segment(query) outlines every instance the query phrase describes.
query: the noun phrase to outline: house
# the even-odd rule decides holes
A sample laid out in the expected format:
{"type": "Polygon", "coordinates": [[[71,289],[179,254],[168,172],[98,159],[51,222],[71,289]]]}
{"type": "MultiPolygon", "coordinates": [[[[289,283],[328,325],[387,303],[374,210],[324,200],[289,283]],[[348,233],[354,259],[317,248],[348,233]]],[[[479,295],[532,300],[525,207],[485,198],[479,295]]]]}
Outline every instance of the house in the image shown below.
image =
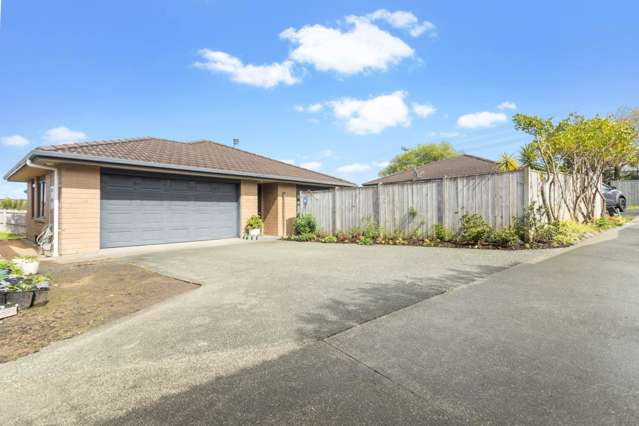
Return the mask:
{"type": "Polygon", "coordinates": [[[5,175],[5,180],[28,183],[28,204],[27,237],[33,241],[45,225],[52,224],[54,252],[61,255],[92,252],[107,248],[219,239],[241,236],[246,222],[251,215],[258,214],[264,219],[264,234],[278,236],[290,234],[297,209],[297,197],[300,190],[356,186],[350,182],[207,140],[184,142],[149,137],[47,146],[34,149],[5,175]]]}
{"type": "Polygon", "coordinates": [[[472,155],[463,154],[451,158],[432,162],[415,168],[410,170],[400,172],[370,181],[363,184],[365,186],[396,183],[422,181],[426,180],[439,179],[446,177],[459,177],[494,173],[498,171],[497,162],[472,155]]]}

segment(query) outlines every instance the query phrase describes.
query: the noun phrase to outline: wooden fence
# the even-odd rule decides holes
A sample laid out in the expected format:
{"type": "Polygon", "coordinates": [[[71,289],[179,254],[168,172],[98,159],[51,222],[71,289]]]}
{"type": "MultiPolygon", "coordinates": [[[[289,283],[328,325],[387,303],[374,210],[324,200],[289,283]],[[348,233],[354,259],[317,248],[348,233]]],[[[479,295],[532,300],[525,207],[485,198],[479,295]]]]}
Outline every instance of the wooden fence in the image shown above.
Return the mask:
{"type": "Polygon", "coordinates": [[[612,184],[614,186],[622,192],[626,196],[626,200],[629,205],[639,205],[639,180],[621,180],[617,181],[613,181],[612,184]]]}
{"type": "MultiPolygon", "coordinates": [[[[417,232],[427,234],[431,232],[433,225],[440,224],[455,232],[459,227],[461,217],[465,214],[480,214],[492,227],[501,228],[513,225],[515,218],[522,216],[526,208],[533,202],[540,202],[540,191],[541,179],[537,172],[527,169],[522,169],[514,172],[509,172],[395,184],[380,185],[372,187],[353,188],[324,191],[305,191],[300,194],[300,213],[310,213],[315,217],[322,232],[334,234],[341,231],[348,232],[354,227],[361,227],[371,223],[378,225],[388,232],[399,232],[407,234],[417,232]]],[[[562,209],[562,218],[568,219],[566,210],[562,209]]]]}
{"type": "Polygon", "coordinates": [[[24,235],[26,232],[26,211],[22,210],[0,210],[0,232],[9,232],[21,235],[24,235]]]}

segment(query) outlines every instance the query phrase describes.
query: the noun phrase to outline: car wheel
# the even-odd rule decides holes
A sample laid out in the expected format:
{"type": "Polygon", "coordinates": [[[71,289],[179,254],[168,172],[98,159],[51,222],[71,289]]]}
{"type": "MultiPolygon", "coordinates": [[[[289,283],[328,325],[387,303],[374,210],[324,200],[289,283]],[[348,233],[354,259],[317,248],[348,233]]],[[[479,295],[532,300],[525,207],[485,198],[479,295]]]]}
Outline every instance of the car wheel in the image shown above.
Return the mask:
{"type": "Polygon", "coordinates": [[[620,198],[619,202],[618,209],[620,212],[624,212],[626,208],[626,199],[624,198],[620,198]]]}

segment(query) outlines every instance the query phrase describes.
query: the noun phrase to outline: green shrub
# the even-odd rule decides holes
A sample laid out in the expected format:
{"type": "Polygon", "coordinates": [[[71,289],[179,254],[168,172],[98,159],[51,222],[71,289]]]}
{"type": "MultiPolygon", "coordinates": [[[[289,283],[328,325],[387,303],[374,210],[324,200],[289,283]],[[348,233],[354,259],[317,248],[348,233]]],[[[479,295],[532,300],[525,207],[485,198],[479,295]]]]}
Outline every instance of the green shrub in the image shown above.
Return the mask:
{"type": "Polygon", "coordinates": [[[460,220],[461,226],[457,238],[460,243],[471,244],[475,244],[484,239],[492,232],[492,228],[484,220],[479,214],[464,214],[460,220]]]}
{"type": "Polygon", "coordinates": [[[297,217],[294,224],[294,235],[316,234],[317,230],[317,224],[315,218],[310,214],[302,214],[297,217]]]}
{"type": "Polygon", "coordinates": [[[513,228],[509,227],[501,229],[494,230],[486,237],[486,241],[497,246],[502,247],[512,247],[516,246],[521,243],[517,231],[513,228]]]}
{"type": "Polygon", "coordinates": [[[371,238],[364,236],[363,236],[358,240],[358,244],[361,245],[373,245],[374,243],[374,242],[371,238]]]}
{"type": "Polygon", "coordinates": [[[582,224],[570,221],[561,221],[553,225],[557,228],[557,233],[553,241],[560,245],[571,245],[577,242],[584,236],[594,231],[594,227],[587,224],[582,224]]]}
{"type": "Polygon", "coordinates": [[[258,215],[253,215],[249,217],[245,226],[245,232],[249,233],[248,232],[253,229],[262,229],[263,227],[263,222],[260,216],[258,215]]]}
{"type": "Polygon", "coordinates": [[[447,242],[451,241],[455,238],[454,237],[453,233],[440,224],[437,224],[433,225],[433,234],[434,238],[438,241],[447,242]]]}
{"type": "Polygon", "coordinates": [[[291,238],[291,240],[296,241],[302,242],[315,241],[317,237],[316,236],[315,234],[311,233],[304,233],[306,234],[294,235],[291,238]]]}
{"type": "Polygon", "coordinates": [[[323,243],[335,243],[338,241],[336,236],[330,235],[329,235],[319,239],[321,240],[318,240],[323,243]]]}
{"type": "Polygon", "coordinates": [[[545,221],[544,209],[543,206],[539,206],[534,202],[528,206],[521,217],[515,218],[515,225],[514,227],[520,239],[525,242],[529,243],[534,241],[538,238],[537,235],[546,226],[545,221]]]}

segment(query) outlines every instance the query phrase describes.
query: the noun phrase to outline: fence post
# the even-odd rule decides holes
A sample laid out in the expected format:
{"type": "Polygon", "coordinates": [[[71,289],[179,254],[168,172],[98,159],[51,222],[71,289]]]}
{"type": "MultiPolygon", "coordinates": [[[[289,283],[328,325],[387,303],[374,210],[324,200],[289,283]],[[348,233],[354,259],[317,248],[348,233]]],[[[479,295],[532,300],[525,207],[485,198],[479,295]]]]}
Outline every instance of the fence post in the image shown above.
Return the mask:
{"type": "Polygon", "coordinates": [[[377,192],[377,221],[378,227],[383,228],[385,223],[385,219],[383,216],[384,209],[383,208],[383,203],[384,201],[382,193],[382,184],[378,183],[376,188],[377,192]]]}
{"type": "Polygon", "coordinates": [[[333,235],[338,233],[337,227],[338,225],[337,221],[338,207],[338,200],[337,193],[338,189],[336,186],[333,191],[332,198],[333,196],[332,209],[332,231],[333,235]]]}
{"type": "Polygon", "coordinates": [[[525,213],[528,208],[531,204],[531,190],[530,185],[531,187],[530,180],[530,167],[526,167],[522,169],[523,177],[523,213],[525,213]]]}
{"type": "Polygon", "coordinates": [[[448,179],[445,175],[440,181],[440,201],[438,204],[438,221],[443,227],[447,228],[448,226],[446,214],[448,197],[447,182],[448,179]]]}

